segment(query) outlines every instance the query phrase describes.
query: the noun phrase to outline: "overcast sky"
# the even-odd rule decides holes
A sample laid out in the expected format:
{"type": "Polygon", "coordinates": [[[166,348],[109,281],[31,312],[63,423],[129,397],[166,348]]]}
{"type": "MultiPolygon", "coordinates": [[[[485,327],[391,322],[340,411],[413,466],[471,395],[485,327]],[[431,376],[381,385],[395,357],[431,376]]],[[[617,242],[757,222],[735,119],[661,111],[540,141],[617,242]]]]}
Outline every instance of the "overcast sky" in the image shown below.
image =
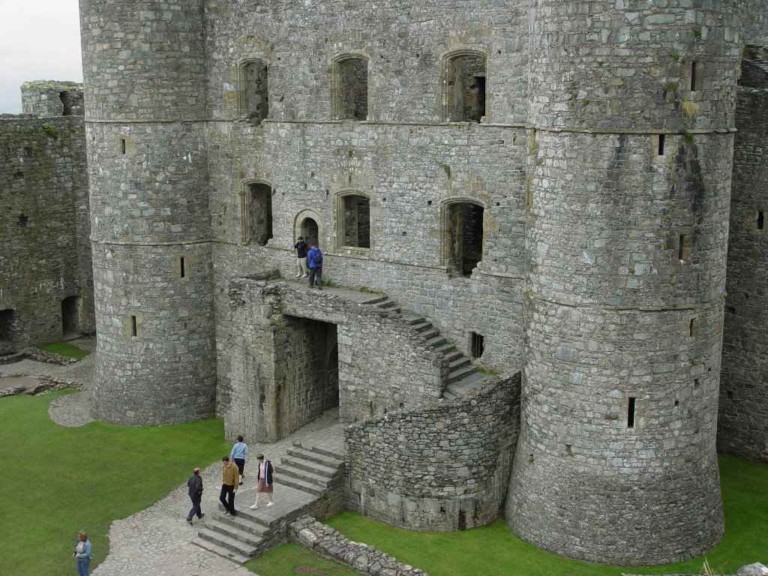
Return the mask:
{"type": "Polygon", "coordinates": [[[68,80],[82,82],[81,50],[79,32],[78,0],[0,0],[0,113],[21,113],[20,86],[26,80],[68,80]]]}

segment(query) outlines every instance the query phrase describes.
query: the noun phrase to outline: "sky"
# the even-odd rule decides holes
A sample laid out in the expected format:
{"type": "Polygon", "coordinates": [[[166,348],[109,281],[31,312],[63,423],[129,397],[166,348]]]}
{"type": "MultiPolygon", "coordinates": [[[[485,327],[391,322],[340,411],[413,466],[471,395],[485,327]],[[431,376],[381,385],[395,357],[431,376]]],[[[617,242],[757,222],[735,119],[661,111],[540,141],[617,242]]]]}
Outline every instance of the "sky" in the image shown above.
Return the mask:
{"type": "Polygon", "coordinates": [[[0,0],[0,113],[21,113],[20,87],[23,82],[30,80],[66,80],[82,82],[81,48],[79,30],[78,0],[0,0]]]}

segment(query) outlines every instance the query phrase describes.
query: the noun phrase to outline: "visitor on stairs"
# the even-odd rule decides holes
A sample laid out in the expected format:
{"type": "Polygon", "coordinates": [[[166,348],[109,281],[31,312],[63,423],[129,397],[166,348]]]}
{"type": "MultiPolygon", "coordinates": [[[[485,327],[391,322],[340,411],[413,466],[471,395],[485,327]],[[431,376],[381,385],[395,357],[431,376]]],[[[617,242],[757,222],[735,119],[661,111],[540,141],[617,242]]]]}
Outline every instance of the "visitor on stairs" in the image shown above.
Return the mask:
{"type": "Polygon", "coordinates": [[[320,290],[322,290],[322,277],[323,257],[323,253],[316,244],[312,244],[307,254],[307,262],[309,269],[309,287],[313,288],[315,283],[315,279],[317,279],[317,285],[320,290]]]}
{"type": "Polygon", "coordinates": [[[233,463],[228,456],[223,456],[222,461],[223,465],[222,470],[222,483],[219,501],[220,500],[225,509],[225,514],[237,515],[235,508],[235,494],[239,485],[239,476],[237,466],[233,463]]]}
{"type": "Polygon", "coordinates": [[[297,274],[295,275],[296,279],[301,277],[306,278],[308,277],[307,268],[307,251],[308,247],[303,237],[299,235],[297,243],[293,246],[296,252],[297,258],[297,274]]]}
{"type": "Polygon", "coordinates": [[[258,465],[257,476],[258,484],[255,504],[249,507],[257,510],[261,494],[264,493],[269,495],[269,501],[267,504],[268,507],[274,505],[273,484],[273,478],[274,468],[272,464],[269,460],[265,460],[264,455],[259,455],[257,458],[259,463],[258,465]]]}
{"type": "Polygon", "coordinates": [[[205,515],[201,510],[201,502],[203,490],[203,481],[200,475],[200,468],[196,467],[193,471],[193,475],[189,478],[187,483],[189,496],[192,502],[192,507],[188,514],[186,519],[189,524],[192,524],[192,520],[195,515],[201,520],[205,515]]]}
{"type": "Polygon", "coordinates": [[[236,464],[238,468],[240,478],[239,485],[243,485],[245,463],[248,455],[248,447],[244,442],[244,437],[240,434],[237,438],[237,443],[235,443],[231,451],[230,458],[232,458],[236,464]]]}

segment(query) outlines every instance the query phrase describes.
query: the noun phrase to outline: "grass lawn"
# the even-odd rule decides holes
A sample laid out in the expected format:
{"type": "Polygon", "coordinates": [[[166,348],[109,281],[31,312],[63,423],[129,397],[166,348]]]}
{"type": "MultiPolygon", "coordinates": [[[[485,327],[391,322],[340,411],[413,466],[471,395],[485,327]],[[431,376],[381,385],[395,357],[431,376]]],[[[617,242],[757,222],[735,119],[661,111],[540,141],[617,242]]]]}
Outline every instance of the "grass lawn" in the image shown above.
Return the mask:
{"type": "MultiPolygon", "coordinates": [[[[433,576],[615,576],[625,571],[619,568],[595,565],[566,559],[540,550],[513,535],[502,520],[482,528],[455,533],[418,533],[396,529],[351,513],[343,513],[328,522],[352,540],[373,545],[404,562],[426,570],[433,576]]],[[[743,564],[768,560],[768,466],[749,462],[730,457],[721,457],[720,461],[725,508],[727,534],[722,543],[706,555],[713,569],[726,573],[733,573],[743,564]]],[[[704,556],[690,561],[662,567],[626,569],[636,573],[700,573],[704,556]]],[[[289,576],[299,572],[265,571],[260,576],[289,576]]]]}
{"type": "Polygon", "coordinates": [[[329,576],[359,576],[360,573],[318,556],[296,544],[286,544],[278,548],[270,551],[258,558],[250,561],[245,566],[261,576],[282,575],[329,576]]]}
{"type": "Polygon", "coordinates": [[[81,359],[88,355],[88,351],[84,350],[66,342],[62,342],[58,343],[50,344],[41,348],[44,351],[76,359],[81,359]]]}
{"type": "Polygon", "coordinates": [[[48,403],[60,393],[35,397],[18,396],[0,399],[0,469],[2,476],[0,487],[0,574],[11,576],[56,576],[77,572],[71,557],[76,531],[87,530],[93,543],[95,565],[104,560],[108,551],[108,529],[112,520],[126,517],[151,505],[184,481],[194,466],[210,464],[230,449],[224,441],[222,421],[214,420],[173,426],[133,428],[93,423],[80,428],[69,429],[60,427],[50,420],[47,413],[48,403]]]}

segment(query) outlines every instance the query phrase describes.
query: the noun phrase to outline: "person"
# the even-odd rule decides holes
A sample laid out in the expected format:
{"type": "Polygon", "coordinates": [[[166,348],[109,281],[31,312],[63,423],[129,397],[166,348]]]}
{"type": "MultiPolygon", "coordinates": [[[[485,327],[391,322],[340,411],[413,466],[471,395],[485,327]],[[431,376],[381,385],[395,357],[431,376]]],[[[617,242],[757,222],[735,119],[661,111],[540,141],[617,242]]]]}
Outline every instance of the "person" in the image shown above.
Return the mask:
{"type": "Polygon", "coordinates": [[[323,256],[322,252],[317,244],[312,244],[307,254],[307,263],[309,270],[309,287],[313,288],[316,278],[318,288],[322,291],[322,278],[323,256]]]}
{"type": "Polygon", "coordinates": [[[90,565],[92,554],[92,545],[88,538],[87,533],[83,531],[78,531],[77,540],[74,551],[73,556],[75,558],[79,576],[89,576],[90,565]]]}
{"type": "Polygon", "coordinates": [[[248,446],[243,442],[244,438],[242,435],[238,435],[237,442],[233,445],[230,456],[234,461],[237,466],[240,478],[239,485],[243,485],[245,463],[248,455],[248,446]]]}
{"type": "Polygon", "coordinates": [[[297,242],[294,246],[297,256],[297,261],[298,265],[296,278],[301,278],[299,277],[308,278],[307,267],[307,244],[302,236],[299,236],[297,242]]]}
{"type": "Polygon", "coordinates": [[[225,509],[225,514],[229,514],[233,516],[237,516],[235,508],[235,494],[239,485],[238,469],[234,462],[230,460],[229,456],[222,457],[222,485],[219,499],[225,509]]]}
{"type": "Polygon", "coordinates": [[[200,468],[196,467],[193,471],[193,475],[189,478],[187,483],[189,496],[192,502],[192,507],[188,514],[186,519],[189,524],[192,524],[192,519],[195,514],[201,520],[205,515],[201,510],[201,502],[203,490],[203,482],[200,473],[200,468]]]}
{"type": "Polygon", "coordinates": [[[249,508],[254,509],[258,509],[258,505],[260,500],[261,494],[268,494],[269,498],[268,507],[274,505],[273,484],[273,478],[274,468],[272,464],[269,460],[265,460],[264,455],[260,454],[257,458],[258,462],[257,477],[258,485],[255,503],[249,508]]]}

